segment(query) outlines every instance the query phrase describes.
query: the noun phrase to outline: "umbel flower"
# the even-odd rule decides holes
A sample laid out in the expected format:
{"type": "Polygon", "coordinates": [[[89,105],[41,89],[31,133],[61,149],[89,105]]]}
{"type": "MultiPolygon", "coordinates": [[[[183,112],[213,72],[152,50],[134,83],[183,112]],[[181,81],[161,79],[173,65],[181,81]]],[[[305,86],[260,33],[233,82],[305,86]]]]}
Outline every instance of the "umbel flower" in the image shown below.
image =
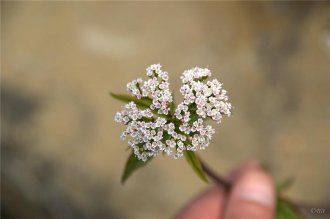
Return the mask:
{"type": "Polygon", "coordinates": [[[127,139],[129,145],[132,149],[135,156],[141,161],[145,161],[160,154],[165,154],[175,158],[179,158],[183,156],[185,151],[195,151],[205,149],[210,143],[215,132],[212,126],[205,123],[208,118],[220,124],[223,117],[230,117],[232,107],[228,100],[227,91],[222,88],[222,84],[216,79],[211,80],[207,80],[211,75],[211,71],[206,68],[199,68],[197,67],[184,71],[181,77],[182,85],[180,91],[183,97],[182,102],[175,107],[173,95],[169,88],[169,77],[167,72],[163,71],[160,64],[153,64],[146,69],[147,80],[137,79],[127,84],[127,89],[134,98],[124,106],[122,111],[115,114],[115,121],[123,124],[127,126],[120,137],[124,140],[127,139]]]}

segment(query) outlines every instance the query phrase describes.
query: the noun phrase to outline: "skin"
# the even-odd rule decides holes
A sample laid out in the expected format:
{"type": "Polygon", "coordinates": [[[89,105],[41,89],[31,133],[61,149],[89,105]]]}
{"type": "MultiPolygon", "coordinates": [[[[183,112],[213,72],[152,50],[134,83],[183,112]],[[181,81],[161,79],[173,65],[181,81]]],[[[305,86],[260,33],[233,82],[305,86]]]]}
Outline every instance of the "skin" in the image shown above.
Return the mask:
{"type": "Polygon", "coordinates": [[[185,206],[174,219],[274,219],[275,198],[274,183],[270,175],[264,171],[257,162],[253,161],[245,164],[230,174],[229,179],[233,182],[233,186],[228,195],[219,185],[209,189],[185,206]]]}

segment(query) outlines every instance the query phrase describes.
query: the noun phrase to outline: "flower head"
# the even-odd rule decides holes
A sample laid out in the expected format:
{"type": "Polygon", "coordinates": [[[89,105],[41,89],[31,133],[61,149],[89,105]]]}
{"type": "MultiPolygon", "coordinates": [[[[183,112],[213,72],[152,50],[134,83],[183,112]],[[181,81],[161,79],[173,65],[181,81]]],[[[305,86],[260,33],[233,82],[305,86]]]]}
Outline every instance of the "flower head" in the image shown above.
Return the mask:
{"type": "Polygon", "coordinates": [[[121,138],[125,139],[129,137],[128,143],[133,150],[138,159],[145,161],[149,158],[156,156],[162,152],[177,159],[182,156],[185,150],[193,151],[205,149],[209,144],[215,131],[211,125],[206,125],[204,120],[211,119],[219,124],[224,116],[231,116],[231,105],[228,101],[227,91],[222,89],[222,85],[218,80],[206,81],[211,75],[211,71],[206,68],[199,68],[197,67],[184,71],[181,77],[183,85],[179,88],[184,100],[178,104],[175,110],[171,112],[171,105],[173,105],[173,98],[172,93],[169,89],[168,73],[162,70],[160,64],[155,64],[150,66],[145,70],[149,80],[136,79],[126,85],[128,90],[138,100],[144,98],[151,100],[150,104],[147,109],[140,108],[132,101],[125,105],[123,110],[115,115],[115,121],[127,125],[126,130],[122,133],[121,138]]]}

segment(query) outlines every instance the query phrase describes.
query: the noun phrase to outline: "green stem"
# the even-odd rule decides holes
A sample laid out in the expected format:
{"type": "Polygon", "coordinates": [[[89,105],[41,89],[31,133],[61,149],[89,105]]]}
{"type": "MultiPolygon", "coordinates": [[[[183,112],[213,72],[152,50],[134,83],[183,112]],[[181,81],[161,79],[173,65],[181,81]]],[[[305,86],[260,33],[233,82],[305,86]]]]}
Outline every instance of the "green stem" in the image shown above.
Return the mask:
{"type": "Polygon", "coordinates": [[[199,157],[199,158],[202,168],[208,177],[214,181],[217,184],[221,186],[226,190],[224,191],[229,191],[232,186],[231,182],[225,178],[216,174],[213,170],[209,168],[203,160],[199,157]]]}

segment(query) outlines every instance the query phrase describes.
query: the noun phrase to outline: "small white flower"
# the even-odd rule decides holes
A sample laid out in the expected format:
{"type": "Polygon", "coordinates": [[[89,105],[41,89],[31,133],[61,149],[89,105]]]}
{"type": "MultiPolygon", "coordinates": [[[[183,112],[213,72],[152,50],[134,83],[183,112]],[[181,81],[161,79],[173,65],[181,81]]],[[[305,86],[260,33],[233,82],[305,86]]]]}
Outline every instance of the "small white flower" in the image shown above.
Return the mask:
{"type": "Polygon", "coordinates": [[[228,100],[227,91],[222,89],[222,85],[218,80],[206,81],[211,75],[211,71],[206,68],[199,68],[197,67],[184,71],[181,77],[183,84],[179,90],[183,97],[183,101],[177,105],[174,114],[170,114],[170,105],[173,101],[172,93],[169,89],[169,81],[168,73],[162,70],[160,64],[156,64],[149,66],[146,70],[146,74],[149,79],[145,81],[139,78],[127,84],[127,89],[136,99],[147,98],[153,100],[148,109],[140,109],[133,101],[126,104],[121,112],[116,113],[114,120],[127,126],[125,130],[121,135],[121,139],[125,139],[130,136],[128,143],[139,160],[146,161],[150,157],[156,156],[162,152],[177,159],[183,156],[183,152],[186,150],[196,151],[205,149],[211,141],[215,131],[210,125],[205,125],[205,120],[209,118],[219,124],[224,116],[230,117],[232,107],[228,100]]]}

